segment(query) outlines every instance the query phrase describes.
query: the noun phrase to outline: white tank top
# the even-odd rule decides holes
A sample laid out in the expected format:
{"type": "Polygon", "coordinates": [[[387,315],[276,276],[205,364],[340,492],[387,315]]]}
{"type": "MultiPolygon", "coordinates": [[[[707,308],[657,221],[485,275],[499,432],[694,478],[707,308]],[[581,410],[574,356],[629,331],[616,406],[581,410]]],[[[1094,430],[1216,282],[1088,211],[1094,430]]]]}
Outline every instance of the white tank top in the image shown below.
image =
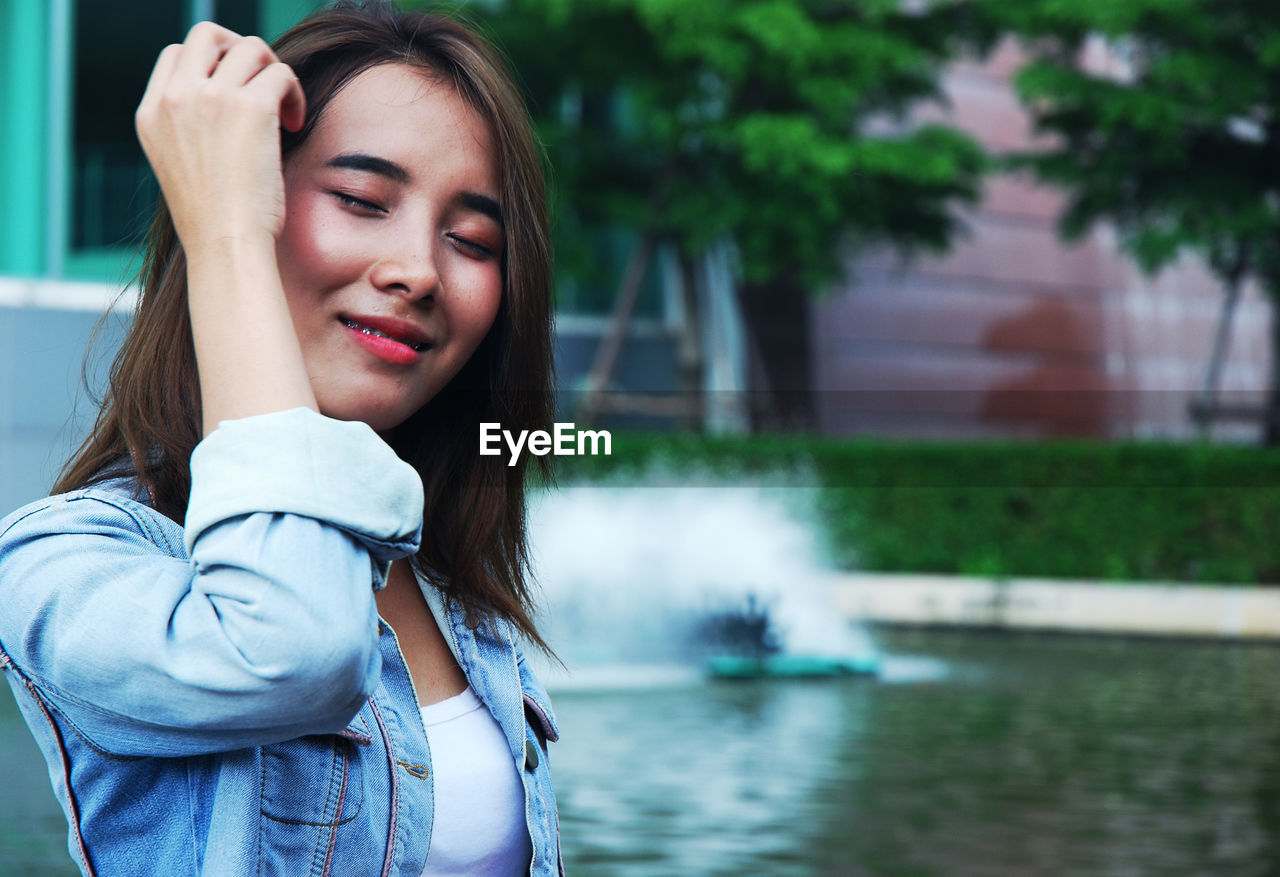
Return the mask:
{"type": "Polygon", "coordinates": [[[526,823],[523,784],[506,739],[496,720],[469,685],[461,694],[420,708],[428,737],[434,788],[434,822],[423,877],[452,877],[456,875],[527,875],[532,851],[526,823]]]}

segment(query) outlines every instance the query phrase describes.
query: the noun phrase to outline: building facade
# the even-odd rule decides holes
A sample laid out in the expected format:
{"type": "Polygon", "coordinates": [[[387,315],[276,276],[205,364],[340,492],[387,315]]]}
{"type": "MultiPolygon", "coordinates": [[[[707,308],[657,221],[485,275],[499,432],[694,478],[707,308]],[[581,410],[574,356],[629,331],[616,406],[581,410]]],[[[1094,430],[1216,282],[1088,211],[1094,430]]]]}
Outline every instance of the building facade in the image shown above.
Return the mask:
{"type": "MultiPolygon", "coordinates": [[[[830,433],[959,438],[993,436],[1189,437],[1196,432],[1187,407],[1202,385],[1223,296],[1215,281],[1192,260],[1155,278],[1143,277],[1104,227],[1072,247],[1059,242],[1055,226],[1062,196],[1013,177],[992,177],[982,205],[967,217],[969,230],[948,255],[904,264],[871,253],[850,261],[847,280],[821,296],[735,295],[731,246],[699,262],[691,291],[670,253],[655,258],[604,389],[619,401],[604,417],[620,424],[697,425],[713,430],[802,429],[830,433]],[[694,383],[702,388],[696,416],[664,414],[662,399],[689,395],[690,307],[696,307],[694,383]]],[[[133,132],[133,114],[159,50],[204,18],[272,39],[321,4],[321,0],[0,0],[0,166],[7,184],[0,206],[0,511],[41,495],[96,408],[81,390],[83,372],[99,388],[133,301],[138,245],[158,194],[133,132]],[[104,312],[109,313],[87,362],[84,348],[104,312]]],[[[973,134],[995,153],[1027,147],[1034,140],[1009,82],[1021,59],[1008,45],[982,63],[958,64],[943,77],[951,106],[926,112],[973,134]]],[[[556,349],[563,419],[572,419],[611,323],[612,287],[592,288],[561,278],[556,349]]],[[[1265,389],[1270,355],[1270,307],[1256,289],[1249,288],[1236,315],[1223,383],[1226,390],[1254,398],[1265,389]]],[[[1240,440],[1257,437],[1257,423],[1221,423],[1215,435],[1240,440]]],[[[602,235],[600,247],[615,250],[619,275],[631,242],[602,235]]],[[[1109,63],[1101,49],[1092,63],[1109,63]]]]}
{"type": "MultiPolygon", "coordinates": [[[[158,190],[135,137],[133,116],[158,53],[165,45],[181,41],[194,22],[212,19],[240,33],[257,33],[270,41],[323,4],[323,0],[0,0],[0,169],[7,183],[0,205],[0,514],[46,492],[65,458],[83,436],[96,409],[91,391],[100,389],[137,295],[132,280],[139,266],[138,245],[151,218],[158,190]]],[[[679,314],[663,258],[649,272],[608,389],[671,390],[679,314]]],[[[580,389],[607,328],[612,289],[569,283],[562,290],[556,353],[563,395],[562,415],[572,418],[580,389]]],[[[601,236],[601,245],[623,261],[630,241],[617,234],[601,236]]]]}
{"type": "MultiPolygon", "coordinates": [[[[947,255],[902,265],[889,256],[868,255],[850,262],[846,282],[808,304],[814,425],[825,433],[961,438],[995,437],[1190,438],[1198,433],[1189,408],[1203,387],[1225,296],[1220,284],[1198,260],[1189,257],[1154,277],[1145,276],[1121,249],[1112,230],[1099,226],[1074,245],[1063,244],[1056,230],[1063,194],[1012,175],[993,175],[979,207],[965,217],[968,229],[947,255]]],[[[995,155],[1035,148],[1035,137],[1010,83],[1024,56],[1008,42],[982,63],[957,63],[943,78],[948,105],[920,115],[966,130],[995,155]]],[[[1220,388],[1239,407],[1259,407],[1268,384],[1272,308],[1255,284],[1245,286],[1233,320],[1220,388]]],[[[1217,439],[1253,441],[1261,434],[1260,420],[1239,419],[1216,422],[1211,432],[1217,439]]],[[[1082,62],[1097,71],[1122,62],[1099,40],[1091,43],[1082,62]]]]}

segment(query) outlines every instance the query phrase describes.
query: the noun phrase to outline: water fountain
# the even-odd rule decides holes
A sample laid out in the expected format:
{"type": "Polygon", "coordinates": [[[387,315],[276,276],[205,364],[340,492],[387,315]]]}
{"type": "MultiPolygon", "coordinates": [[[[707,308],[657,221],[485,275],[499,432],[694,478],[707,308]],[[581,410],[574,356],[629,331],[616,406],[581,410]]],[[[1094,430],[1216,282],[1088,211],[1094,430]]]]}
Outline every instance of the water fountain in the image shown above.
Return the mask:
{"type": "Polygon", "coordinates": [[[791,487],[693,486],[571,486],[536,497],[531,507],[531,532],[536,571],[544,593],[546,635],[571,673],[544,666],[551,687],[650,685],[702,681],[707,675],[818,674],[876,670],[880,656],[865,629],[850,624],[833,609],[827,597],[828,568],[822,563],[814,526],[804,523],[811,507],[807,490],[791,487]]]}

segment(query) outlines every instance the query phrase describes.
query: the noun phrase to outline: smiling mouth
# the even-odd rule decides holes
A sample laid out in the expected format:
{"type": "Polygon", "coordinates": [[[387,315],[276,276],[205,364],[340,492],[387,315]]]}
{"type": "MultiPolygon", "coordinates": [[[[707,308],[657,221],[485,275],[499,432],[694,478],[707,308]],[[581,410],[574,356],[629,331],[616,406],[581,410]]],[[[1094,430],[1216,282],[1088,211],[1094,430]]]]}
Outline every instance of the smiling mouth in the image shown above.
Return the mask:
{"type": "Polygon", "coordinates": [[[415,342],[404,339],[383,331],[363,324],[345,317],[339,317],[340,321],[348,328],[369,336],[388,339],[404,345],[417,352],[422,352],[430,348],[429,342],[415,342]]]}

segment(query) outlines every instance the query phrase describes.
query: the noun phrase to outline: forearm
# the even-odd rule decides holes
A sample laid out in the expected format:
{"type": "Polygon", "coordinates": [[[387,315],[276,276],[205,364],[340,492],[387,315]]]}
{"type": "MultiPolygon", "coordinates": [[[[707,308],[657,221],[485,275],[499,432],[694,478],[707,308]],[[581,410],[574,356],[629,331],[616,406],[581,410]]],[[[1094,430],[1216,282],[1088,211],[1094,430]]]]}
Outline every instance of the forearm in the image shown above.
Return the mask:
{"type": "Polygon", "coordinates": [[[204,435],[210,434],[221,421],[302,407],[318,410],[282,287],[271,237],[255,238],[226,237],[199,243],[188,252],[189,307],[201,389],[204,435]]]}
{"type": "Polygon", "coordinates": [[[317,409],[282,287],[274,243],[283,226],[285,213],[279,130],[301,128],[306,102],[297,78],[258,37],[243,37],[217,25],[203,21],[194,26],[183,44],[167,46],[160,54],[135,117],[139,139],[155,173],[187,257],[188,300],[202,396],[204,435],[212,433],[221,421],[301,407],[317,409]]]}
{"type": "Polygon", "coordinates": [[[393,560],[414,554],[419,543],[423,497],[419,476],[364,424],[331,420],[303,408],[225,423],[192,453],[193,492],[184,528],[110,487],[50,498],[0,521],[0,641],[95,744],[120,755],[178,755],[261,743],[337,728],[376,684],[379,669],[374,598],[393,560]]]}

